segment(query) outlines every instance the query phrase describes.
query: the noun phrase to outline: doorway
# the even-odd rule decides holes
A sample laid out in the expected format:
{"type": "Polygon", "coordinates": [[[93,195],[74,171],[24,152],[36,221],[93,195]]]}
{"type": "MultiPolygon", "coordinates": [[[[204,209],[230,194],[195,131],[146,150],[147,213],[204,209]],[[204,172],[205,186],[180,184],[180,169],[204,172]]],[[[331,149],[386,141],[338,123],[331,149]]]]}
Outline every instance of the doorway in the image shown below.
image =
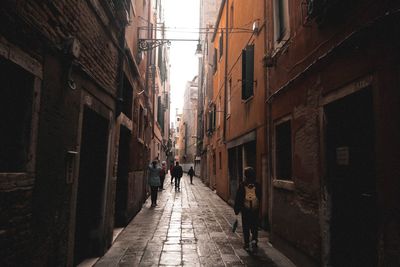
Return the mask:
{"type": "Polygon", "coordinates": [[[131,133],[129,129],[122,125],[121,124],[120,132],[118,154],[117,184],[116,185],[115,210],[114,221],[115,221],[114,228],[118,227],[122,227],[126,225],[127,221],[127,208],[128,186],[129,164],[130,141],[131,137],[131,133]]]}
{"type": "Polygon", "coordinates": [[[78,190],[76,212],[75,241],[74,250],[74,265],[78,264],[84,259],[101,255],[103,244],[102,223],[104,219],[104,206],[107,158],[108,138],[108,120],[104,118],[89,108],[85,106],[83,115],[81,145],[80,165],[78,183],[78,190]]]}
{"type": "Polygon", "coordinates": [[[243,180],[243,172],[244,168],[248,167],[252,167],[256,170],[256,141],[252,141],[229,149],[228,150],[228,163],[229,179],[230,197],[230,201],[234,202],[236,195],[237,189],[239,185],[243,180]]]}
{"type": "Polygon", "coordinates": [[[229,178],[230,198],[230,202],[233,203],[236,197],[236,193],[240,180],[241,182],[243,170],[242,167],[242,147],[240,146],[238,147],[234,147],[229,149],[228,152],[228,166],[229,178]]]}
{"type": "Polygon", "coordinates": [[[375,143],[372,88],[366,88],[329,104],[324,108],[326,121],[326,132],[327,188],[331,198],[330,233],[330,260],[333,267],[346,266],[376,266],[377,255],[376,251],[377,243],[377,219],[375,161],[375,155],[374,151],[375,143]]]}

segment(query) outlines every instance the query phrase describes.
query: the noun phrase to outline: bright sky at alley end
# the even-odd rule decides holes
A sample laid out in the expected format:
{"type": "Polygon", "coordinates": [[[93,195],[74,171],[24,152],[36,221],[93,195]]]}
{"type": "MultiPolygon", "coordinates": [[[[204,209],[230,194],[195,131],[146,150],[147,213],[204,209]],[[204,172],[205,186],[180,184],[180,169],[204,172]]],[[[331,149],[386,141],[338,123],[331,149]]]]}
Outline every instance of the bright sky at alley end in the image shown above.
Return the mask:
{"type": "MultiPolygon", "coordinates": [[[[194,76],[198,74],[198,59],[195,55],[195,53],[197,42],[181,41],[172,41],[170,49],[170,61],[171,67],[170,71],[171,93],[171,122],[175,121],[175,116],[177,107],[181,111],[183,104],[183,95],[186,84],[187,81],[192,80],[194,76]]],[[[199,23],[199,0],[164,0],[163,2],[165,14],[166,38],[171,39],[199,39],[198,31],[199,23]]]]}

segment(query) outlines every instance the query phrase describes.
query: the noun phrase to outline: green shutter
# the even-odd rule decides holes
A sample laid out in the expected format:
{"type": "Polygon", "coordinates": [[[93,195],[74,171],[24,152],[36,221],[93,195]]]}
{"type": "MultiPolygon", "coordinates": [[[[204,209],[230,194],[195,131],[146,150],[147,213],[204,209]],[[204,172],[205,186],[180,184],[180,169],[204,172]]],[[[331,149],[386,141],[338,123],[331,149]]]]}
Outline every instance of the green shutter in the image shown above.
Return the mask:
{"type": "Polygon", "coordinates": [[[254,45],[249,45],[245,47],[247,48],[243,50],[242,51],[242,99],[245,100],[252,96],[253,95],[254,77],[254,45]]]}

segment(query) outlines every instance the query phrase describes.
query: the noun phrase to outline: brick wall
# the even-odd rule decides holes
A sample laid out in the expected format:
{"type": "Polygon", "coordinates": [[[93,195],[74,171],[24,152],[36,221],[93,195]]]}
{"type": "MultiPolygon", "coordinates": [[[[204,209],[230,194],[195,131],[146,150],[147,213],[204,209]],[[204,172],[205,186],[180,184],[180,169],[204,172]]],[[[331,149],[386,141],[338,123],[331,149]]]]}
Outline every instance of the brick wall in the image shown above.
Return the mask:
{"type": "MultiPolygon", "coordinates": [[[[119,52],[117,44],[119,28],[114,19],[107,11],[105,1],[97,0],[18,1],[6,0],[0,10],[0,41],[10,43],[42,64],[44,70],[40,85],[40,105],[38,139],[33,141],[38,143],[35,168],[28,186],[16,184],[9,191],[3,174],[0,181],[0,266],[68,266],[68,249],[71,245],[69,241],[73,232],[70,222],[75,219],[70,216],[74,206],[72,197],[73,185],[67,183],[65,177],[65,151],[77,149],[81,100],[81,90],[89,91],[110,109],[114,111],[114,100],[109,96],[115,96],[117,91],[118,56],[119,52]],[[73,70],[73,77],[78,86],[75,91],[66,87],[66,75],[69,65],[69,58],[64,52],[65,42],[71,35],[79,41],[81,50],[77,63],[73,70]]],[[[0,57],[6,56],[0,53],[0,57]]]]}
{"type": "Polygon", "coordinates": [[[99,0],[84,1],[76,0],[68,1],[23,1],[26,3],[20,5],[16,12],[35,30],[39,32],[49,41],[52,46],[62,49],[65,41],[69,36],[73,36],[79,40],[81,47],[81,53],[78,61],[83,70],[92,77],[111,93],[115,94],[118,59],[117,36],[117,25],[107,16],[106,11],[102,6],[99,0]]]}

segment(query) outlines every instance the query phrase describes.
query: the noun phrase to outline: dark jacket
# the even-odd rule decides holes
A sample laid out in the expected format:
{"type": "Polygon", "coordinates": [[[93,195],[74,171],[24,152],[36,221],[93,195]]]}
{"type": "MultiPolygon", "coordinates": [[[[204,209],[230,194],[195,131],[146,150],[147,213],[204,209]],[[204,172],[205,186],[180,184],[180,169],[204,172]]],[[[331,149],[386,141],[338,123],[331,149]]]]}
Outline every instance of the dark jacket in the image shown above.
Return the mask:
{"type": "Polygon", "coordinates": [[[179,164],[178,166],[174,166],[173,171],[173,177],[176,177],[181,178],[183,175],[183,170],[181,166],[179,164]]]}
{"type": "Polygon", "coordinates": [[[190,176],[194,176],[194,171],[191,167],[191,169],[189,169],[188,174],[190,176]]]}
{"type": "MultiPolygon", "coordinates": [[[[234,206],[234,211],[236,215],[244,209],[245,191],[244,185],[245,186],[249,184],[249,182],[244,182],[240,184],[238,189],[236,195],[234,206]]],[[[256,182],[253,183],[255,185],[256,191],[256,195],[258,199],[259,203],[261,203],[261,185],[256,182]]]]}

